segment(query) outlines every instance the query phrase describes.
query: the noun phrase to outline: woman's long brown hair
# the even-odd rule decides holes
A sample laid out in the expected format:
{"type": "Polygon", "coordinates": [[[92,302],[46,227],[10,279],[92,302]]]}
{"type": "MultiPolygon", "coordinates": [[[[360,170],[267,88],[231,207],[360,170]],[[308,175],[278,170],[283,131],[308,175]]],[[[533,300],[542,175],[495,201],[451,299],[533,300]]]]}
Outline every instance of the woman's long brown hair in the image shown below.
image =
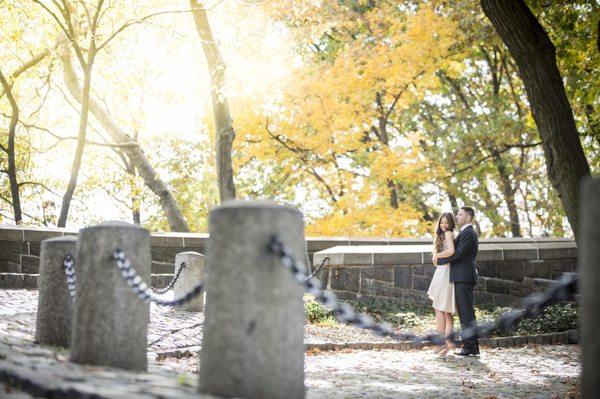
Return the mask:
{"type": "Polygon", "coordinates": [[[437,253],[443,251],[444,240],[445,240],[444,232],[440,227],[442,219],[445,218],[447,219],[448,227],[448,231],[453,231],[455,227],[455,220],[453,214],[448,212],[442,214],[439,219],[437,225],[436,233],[436,237],[434,243],[434,247],[437,253]]]}

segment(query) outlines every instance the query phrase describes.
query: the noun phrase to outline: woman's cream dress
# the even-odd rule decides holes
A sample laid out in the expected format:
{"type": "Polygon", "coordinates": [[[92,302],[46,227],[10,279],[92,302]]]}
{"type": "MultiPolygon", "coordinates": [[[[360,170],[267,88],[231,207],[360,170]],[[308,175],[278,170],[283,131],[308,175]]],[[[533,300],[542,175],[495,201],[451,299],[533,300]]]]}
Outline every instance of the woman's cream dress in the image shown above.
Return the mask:
{"type": "MultiPolygon", "coordinates": [[[[427,293],[429,297],[433,302],[432,305],[434,309],[450,313],[456,313],[456,305],[455,298],[454,283],[450,281],[450,264],[444,264],[446,265],[435,266],[435,271],[431,281],[431,283],[427,293]]],[[[447,249],[447,243],[444,241],[443,251],[447,249]]]]}

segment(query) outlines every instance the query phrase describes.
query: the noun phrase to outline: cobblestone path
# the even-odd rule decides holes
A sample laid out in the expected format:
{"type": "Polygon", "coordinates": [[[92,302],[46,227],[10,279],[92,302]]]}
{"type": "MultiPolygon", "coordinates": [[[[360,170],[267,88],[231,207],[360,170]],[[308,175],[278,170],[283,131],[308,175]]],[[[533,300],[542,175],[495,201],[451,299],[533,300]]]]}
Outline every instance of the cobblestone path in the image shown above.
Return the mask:
{"type": "MultiPolygon", "coordinates": [[[[481,357],[465,359],[449,355],[445,361],[432,354],[430,349],[407,351],[388,350],[321,352],[314,350],[307,353],[305,359],[305,384],[307,388],[307,398],[421,398],[425,397],[524,398],[576,398],[581,364],[577,345],[553,345],[518,348],[483,349],[481,357]]],[[[169,357],[156,360],[155,352],[180,347],[198,346],[200,342],[202,315],[176,311],[152,306],[148,337],[151,368],[156,375],[157,384],[167,384],[169,379],[181,379],[183,374],[192,387],[179,393],[192,392],[196,377],[189,375],[198,371],[198,357],[194,350],[189,356],[178,359],[169,357]]],[[[27,362],[27,356],[36,356],[35,364],[48,366],[42,371],[54,376],[55,383],[62,378],[59,370],[66,367],[72,370],[76,367],[65,361],[65,352],[57,354],[31,343],[35,327],[35,311],[37,304],[37,291],[19,290],[0,290],[0,344],[30,349],[19,354],[21,362],[27,362]]],[[[116,395],[121,385],[124,390],[131,389],[131,380],[121,379],[120,373],[111,372],[111,392],[116,395]]],[[[85,379],[106,378],[107,371],[97,367],[86,369],[85,379]]],[[[0,397],[11,395],[0,384],[0,397]]],[[[30,397],[19,391],[13,391],[14,397],[30,397]]],[[[64,384],[73,384],[66,379],[64,384]]]]}

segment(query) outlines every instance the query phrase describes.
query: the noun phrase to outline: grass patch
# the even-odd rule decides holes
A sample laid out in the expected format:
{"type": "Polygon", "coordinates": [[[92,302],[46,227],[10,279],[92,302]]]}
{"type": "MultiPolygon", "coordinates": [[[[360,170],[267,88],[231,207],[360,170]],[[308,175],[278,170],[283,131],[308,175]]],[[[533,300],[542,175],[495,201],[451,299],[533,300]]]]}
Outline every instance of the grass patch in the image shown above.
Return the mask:
{"type": "MultiPolygon", "coordinates": [[[[413,331],[419,334],[435,330],[435,314],[431,306],[405,305],[393,301],[377,299],[368,299],[363,301],[348,301],[357,311],[369,314],[377,320],[387,322],[400,329],[413,331]]],[[[491,334],[494,336],[528,335],[552,332],[559,332],[577,328],[579,309],[575,303],[563,303],[550,306],[544,310],[538,318],[521,320],[512,330],[497,330],[491,334]]],[[[338,325],[332,312],[320,303],[307,296],[305,300],[306,319],[309,323],[321,326],[334,327],[338,325]]],[[[491,305],[477,305],[475,309],[478,322],[486,322],[495,320],[502,314],[513,309],[508,307],[498,307],[491,305]]],[[[455,329],[460,331],[460,325],[457,314],[455,317],[455,329]]]]}

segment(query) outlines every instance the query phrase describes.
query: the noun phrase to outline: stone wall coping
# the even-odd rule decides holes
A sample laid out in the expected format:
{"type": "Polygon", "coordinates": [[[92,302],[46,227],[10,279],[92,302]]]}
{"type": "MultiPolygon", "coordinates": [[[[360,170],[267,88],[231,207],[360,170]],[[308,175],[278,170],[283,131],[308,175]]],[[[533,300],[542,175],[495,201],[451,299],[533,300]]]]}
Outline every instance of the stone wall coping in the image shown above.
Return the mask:
{"type": "MultiPolygon", "coordinates": [[[[431,245],[405,245],[401,246],[375,245],[363,245],[353,246],[337,246],[314,253],[313,266],[319,265],[325,257],[329,257],[328,266],[368,266],[414,264],[431,264],[431,245]]],[[[573,241],[565,241],[534,243],[504,243],[499,241],[493,244],[489,243],[479,244],[478,261],[539,260],[565,258],[577,258],[577,244],[573,241]]]]}
{"type": "MultiPolygon", "coordinates": [[[[374,237],[319,237],[307,236],[305,240],[317,243],[317,242],[340,243],[346,245],[420,245],[433,244],[432,238],[396,238],[374,237]]],[[[573,238],[555,237],[535,237],[531,238],[527,237],[493,237],[491,238],[479,238],[480,243],[542,243],[565,242],[574,242],[573,238]]]]}
{"type": "MultiPolygon", "coordinates": [[[[333,236],[327,237],[307,236],[305,240],[317,243],[321,242],[330,243],[338,243],[346,245],[407,245],[432,244],[432,238],[399,238],[377,237],[347,236],[333,236]]],[[[10,235],[20,236],[20,240],[24,240],[24,233],[28,231],[33,232],[46,232],[50,235],[67,235],[78,234],[79,228],[63,228],[39,226],[20,226],[4,224],[0,224],[0,240],[9,241],[12,239],[6,238],[10,235]]],[[[506,237],[495,237],[493,238],[482,238],[479,242],[486,243],[541,243],[564,242],[573,242],[573,238],[553,237],[514,238],[506,237]]],[[[161,232],[151,232],[152,236],[160,237],[193,238],[209,238],[208,233],[161,232]]]]}

